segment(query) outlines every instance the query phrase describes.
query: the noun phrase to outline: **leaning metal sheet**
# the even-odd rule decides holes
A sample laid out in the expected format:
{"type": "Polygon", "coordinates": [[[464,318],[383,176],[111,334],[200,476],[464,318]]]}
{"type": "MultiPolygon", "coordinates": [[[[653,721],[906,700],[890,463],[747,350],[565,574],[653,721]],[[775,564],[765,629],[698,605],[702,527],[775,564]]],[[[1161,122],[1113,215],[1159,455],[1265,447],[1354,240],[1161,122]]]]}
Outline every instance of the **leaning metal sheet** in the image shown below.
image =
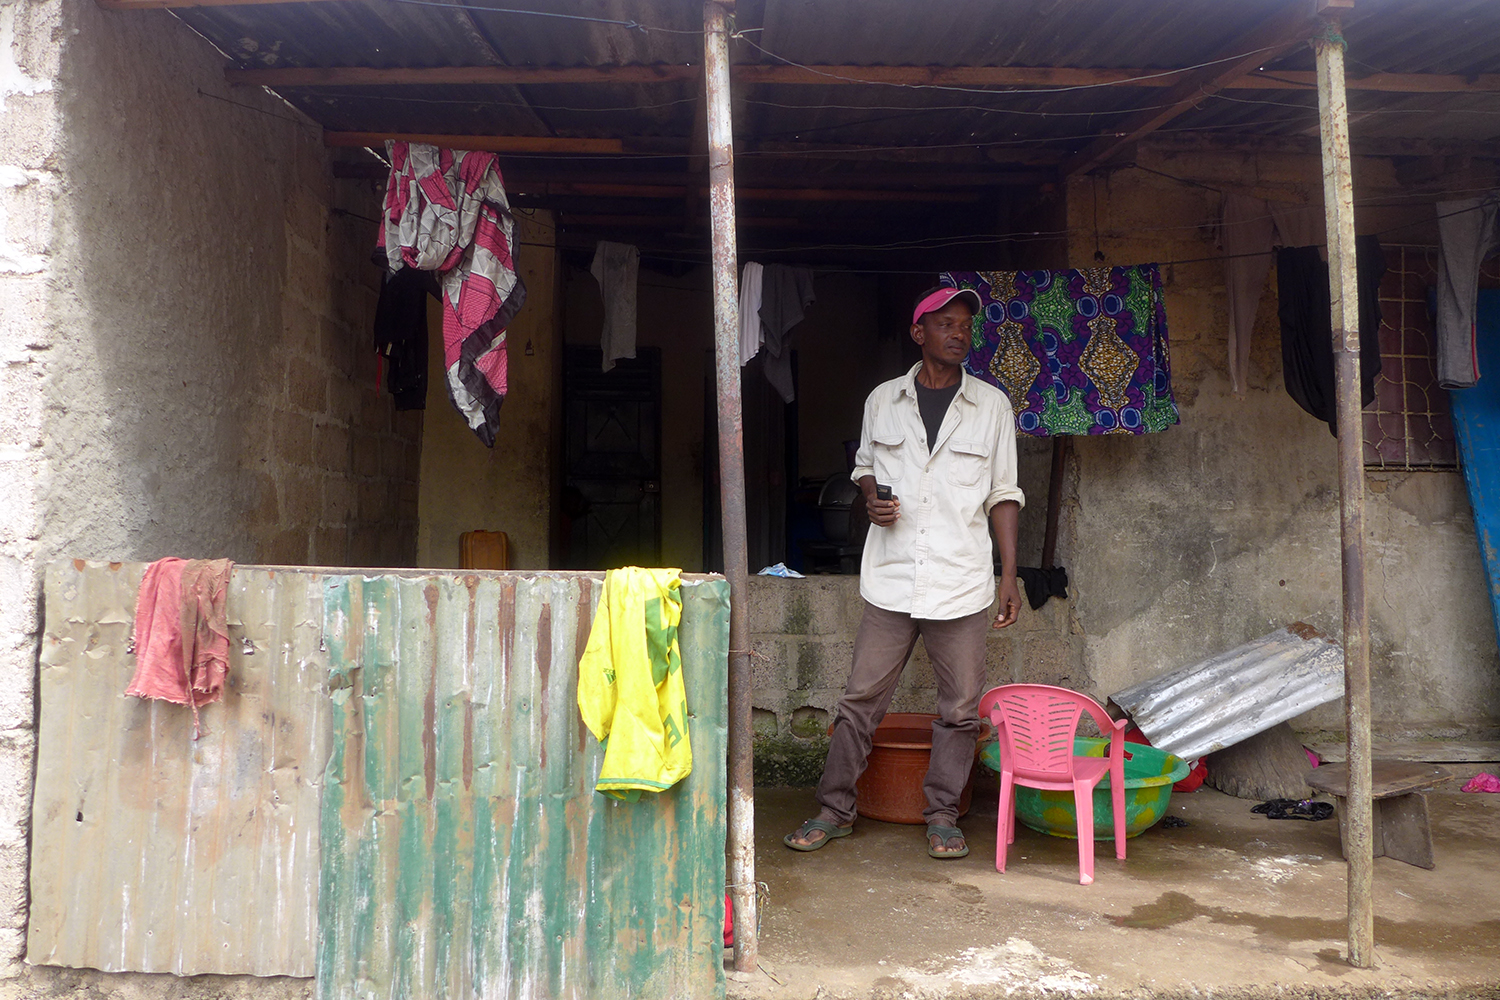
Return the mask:
{"type": "Polygon", "coordinates": [[[680,638],[693,752],[693,774],[669,790],[626,804],[593,791],[603,754],[580,720],[576,703],[577,661],[588,636],[600,578],[583,574],[421,574],[327,578],[327,632],[332,668],[333,743],[324,790],[322,821],[323,866],[318,978],[320,1000],[390,1000],[431,996],[544,998],[721,996],[724,991],[721,941],[725,867],[728,593],[723,579],[687,578],[680,638]]]}
{"type": "Polygon", "coordinates": [[[322,778],[328,749],[327,654],[321,650],[323,582],[315,573],[238,566],[232,576],[228,599],[232,661],[224,701],[201,709],[204,734],[195,744],[188,708],[123,696],[136,662],[127,649],[143,565],[56,561],[47,569],[40,677],[41,712],[33,818],[28,962],[116,971],[311,976],[314,971],[319,859],[318,822],[322,778]]]}
{"type": "Polygon", "coordinates": [[[1342,696],[1344,689],[1343,653],[1341,647],[1305,624],[1296,623],[1204,661],[1171,672],[1114,694],[1110,699],[1122,709],[1156,747],[1188,760],[1234,745],[1281,722],[1342,696]]]}

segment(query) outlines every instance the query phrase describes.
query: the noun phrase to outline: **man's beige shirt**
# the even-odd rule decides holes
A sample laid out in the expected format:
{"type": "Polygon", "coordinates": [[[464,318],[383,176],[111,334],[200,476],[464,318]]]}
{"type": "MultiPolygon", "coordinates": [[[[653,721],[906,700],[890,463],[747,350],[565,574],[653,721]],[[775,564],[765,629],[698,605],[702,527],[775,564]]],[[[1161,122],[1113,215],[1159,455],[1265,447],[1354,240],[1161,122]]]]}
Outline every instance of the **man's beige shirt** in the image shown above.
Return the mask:
{"type": "Polygon", "coordinates": [[[878,484],[890,486],[901,505],[899,518],[890,528],[871,525],[863,553],[860,586],[862,598],[878,607],[924,619],[948,620],[972,614],[990,607],[996,592],[988,514],[995,504],[1011,499],[1024,505],[1024,495],[1017,485],[1015,423],[1011,405],[1004,393],[965,372],[930,453],[916,395],[915,379],[920,363],[903,376],[881,384],[867,398],[853,480],[872,474],[878,484]]]}

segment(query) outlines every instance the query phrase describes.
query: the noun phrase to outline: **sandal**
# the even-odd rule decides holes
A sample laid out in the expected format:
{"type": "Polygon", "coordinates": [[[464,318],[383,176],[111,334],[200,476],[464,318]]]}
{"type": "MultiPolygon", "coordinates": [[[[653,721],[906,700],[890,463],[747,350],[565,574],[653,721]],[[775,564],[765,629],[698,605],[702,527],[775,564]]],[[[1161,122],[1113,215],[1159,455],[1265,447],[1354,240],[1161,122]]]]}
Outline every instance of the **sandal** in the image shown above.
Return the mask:
{"type": "Polygon", "coordinates": [[[929,856],[936,859],[956,859],[966,857],[969,853],[969,848],[960,829],[956,827],[933,824],[929,824],[927,828],[928,848],[929,856]],[[954,839],[962,841],[962,847],[956,849],[947,847],[947,842],[954,839]],[[935,835],[942,843],[937,847],[932,846],[932,839],[935,835]]]}
{"type": "Polygon", "coordinates": [[[1253,807],[1250,812],[1263,814],[1272,820],[1287,819],[1298,819],[1310,821],[1326,820],[1334,815],[1335,809],[1331,803],[1313,800],[1273,799],[1253,807]]]}
{"type": "Polygon", "coordinates": [[[852,826],[840,827],[832,823],[817,818],[808,820],[795,832],[783,838],[783,844],[796,851],[805,852],[815,851],[822,848],[833,839],[844,837],[852,833],[852,826]],[[818,840],[807,843],[798,843],[794,838],[807,839],[812,832],[821,832],[825,835],[818,840]]]}

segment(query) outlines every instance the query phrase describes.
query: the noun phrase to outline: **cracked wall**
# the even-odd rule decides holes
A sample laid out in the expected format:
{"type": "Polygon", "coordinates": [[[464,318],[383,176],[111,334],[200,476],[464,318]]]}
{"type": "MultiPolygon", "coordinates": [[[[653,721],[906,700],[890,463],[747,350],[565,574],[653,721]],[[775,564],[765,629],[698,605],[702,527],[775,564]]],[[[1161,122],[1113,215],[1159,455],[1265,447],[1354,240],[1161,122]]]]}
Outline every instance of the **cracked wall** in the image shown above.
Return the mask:
{"type": "MultiPolygon", "coordinates": [[[[1095,693],[1104,694],[1227,649],[1300,618],[1334,635],[1341,634],[1341,579],[1336,439],[1289,398],[1282,381],[1274,267],[1265,287],[1255,328],[1248,389],[1238,397],[1229,388],[1223,263],[1196,259],[1217,255],[1218,187],[1321,206],[1321,164],[1316,156],[1264,153],[1207,153],[1165,146],[1142,148],[1135,162],[1190,183],[1131,168],[1070,182],[1069,199],[1073,266],[1086,266],[1095,246],[1094,197],[1098,204],[1098,240],[1109,264],[1186,261],[1163,266],[1174,387],[1183,423],[1157,436],[1077,439],[1058,551],[1077,591],[1077,613],[1086,634],[1084,667],[1095,693]]],[[[1463,477],[1450,470],[1367,474],[1367,579],[1372,641],[1373,723],[1378,734],[1480,738],[1500,726],[1500,658],[1463,477]]],[[[1435,241],[1431,204],[1409,208],[1358,208],[1359,233],[1402,229],[1382,241],[1435,241]]],[[[1386,204],[1400,189],[1390,160],[1362,159],[1355,162],[1356,202],[1386,204]]],[[[1294,720],[1299,730],[1343,730],[1341,700],[1294,720]]]]}

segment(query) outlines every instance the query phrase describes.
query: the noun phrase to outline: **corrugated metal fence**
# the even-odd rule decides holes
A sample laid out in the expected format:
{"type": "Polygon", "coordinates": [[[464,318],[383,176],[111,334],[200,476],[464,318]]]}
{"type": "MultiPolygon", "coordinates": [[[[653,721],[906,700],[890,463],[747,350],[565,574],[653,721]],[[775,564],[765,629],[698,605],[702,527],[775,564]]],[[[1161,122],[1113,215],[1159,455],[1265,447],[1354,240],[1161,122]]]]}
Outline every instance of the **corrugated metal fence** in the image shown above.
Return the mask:
{"type": "Polygon", "coordinates": [[[126,649],[141,564],[77,563],[52,565],[47,579],[40,743],[34,821],[29,961],[118,971],[317,976],[323,1000],[422,996],[659,997],[723,995],[720,932],[724,884],[727,586],[721,578],[685,577],[681,640],[694,755],[694,774],[665,793],[626,805],[592,791],[602,754],[576,710],[576,663],[592,619],[599,577],[581,574],[392,572],[379,575],[239,566],[231,585],[231,689],[224,702],[202,712],[208,736],[194,745],[187,710],[121,697],[135,664],[126,649]]]}
{"type": "Polygon", "coordinates": [[[680,638],[694,758],[693,775],[668,791],[628,805],[593,792],[602,754],[580,721],[576,705],[576,661],[586,641],[598,584],[587,576],[483,576],[327,580],[328,643],[334,666],[333,741],[322,826],[324,859],[319,994],[325,1000],[481,996],[569,998],[705,996],[724,988],[720,947],[724,885],[727,587],[721,580],[685,586],[680,638]],[[532,629],[506,628],[508,620],[535,623],[532,629]]]}

